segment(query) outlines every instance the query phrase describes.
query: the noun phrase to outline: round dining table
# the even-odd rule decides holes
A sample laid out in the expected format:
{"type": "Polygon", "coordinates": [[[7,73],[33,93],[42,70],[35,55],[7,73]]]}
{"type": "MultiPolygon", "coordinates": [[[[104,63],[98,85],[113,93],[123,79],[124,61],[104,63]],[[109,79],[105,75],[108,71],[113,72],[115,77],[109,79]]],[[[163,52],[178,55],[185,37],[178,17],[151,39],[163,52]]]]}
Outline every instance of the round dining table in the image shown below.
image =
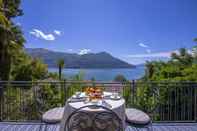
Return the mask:
{"type": "MultiPolygon", "coordinates": [[[[92,105],[96,103],[81,101],[77,101],[69,102],[67,101],[64,108],[64,113],[60,126],[60,131],[66,131],[66,122],[70,114],[75,111],[75,110],[85,106],[92,105]]],[[[107,103],[109,109],[110,109],[117,114],[117,115],[122,121],[124,129],[125,127],[125,118],[126,120],[125,113],[125,102],[124,98],[119,98],[121,99],[104,99],[105,103],[107,103]]],[[[90,113],[98,111],[98,109],[86,108],[85,110],[90,113]]],[[[105,95],[109,95],[113,93],[110,92],[104,92],[105,95]]]]}

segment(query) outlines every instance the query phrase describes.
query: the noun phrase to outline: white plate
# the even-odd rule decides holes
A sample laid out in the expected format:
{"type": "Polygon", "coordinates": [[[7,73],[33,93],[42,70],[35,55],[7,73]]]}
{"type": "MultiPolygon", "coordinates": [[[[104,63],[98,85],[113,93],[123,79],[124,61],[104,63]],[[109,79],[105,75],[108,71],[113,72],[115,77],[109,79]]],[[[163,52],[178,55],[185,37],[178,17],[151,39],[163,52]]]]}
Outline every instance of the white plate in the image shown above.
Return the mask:
{"type": "Polygon", "coordinates": [[[110,99],[115,100],[120,100],[121,98],[121,96],[116,96],[112,95],[111,94],[110,99]]]}
{"type": "Polygon", "coordinates": [[[79,95],[73,95],[72,98],[77,99],[83,98],[79,95]]]}
{"type": "Polygon", "coordinates": [[[75,99],[85,98],[86,97],[85,93],[80,92],[80,93],[75,94],[71,97],[75,99]]]}

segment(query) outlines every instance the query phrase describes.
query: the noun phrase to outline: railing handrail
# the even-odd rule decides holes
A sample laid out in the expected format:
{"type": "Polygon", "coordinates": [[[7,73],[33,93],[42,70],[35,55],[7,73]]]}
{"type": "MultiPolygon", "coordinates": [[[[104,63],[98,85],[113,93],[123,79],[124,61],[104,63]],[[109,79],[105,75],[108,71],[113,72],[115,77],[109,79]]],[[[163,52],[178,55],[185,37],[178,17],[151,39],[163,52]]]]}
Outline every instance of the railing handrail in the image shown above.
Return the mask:
{"type": "Polygon", "coordinates": [[[110,83],[114,84],[125,83],[130,83],[128,82],[132,83],[133,81],[139,83],[184,83],[188,84],[192,83],[190,84],[196,83],[197,85],[197,81],[170,81],[166,80],[158,81],[147,81],[137,80],[133,79],[135,80],[129,80],[125,82],[109,81],[99,81],[83,80],[78,81],[72,80],[45,80],[29,81],[1,81],[0,79],[0,83],[64,83],[65,81],[69,83],[91,83],[106,84],[104,83],[109,84],[107,83],[112,84],[110,83]]]}

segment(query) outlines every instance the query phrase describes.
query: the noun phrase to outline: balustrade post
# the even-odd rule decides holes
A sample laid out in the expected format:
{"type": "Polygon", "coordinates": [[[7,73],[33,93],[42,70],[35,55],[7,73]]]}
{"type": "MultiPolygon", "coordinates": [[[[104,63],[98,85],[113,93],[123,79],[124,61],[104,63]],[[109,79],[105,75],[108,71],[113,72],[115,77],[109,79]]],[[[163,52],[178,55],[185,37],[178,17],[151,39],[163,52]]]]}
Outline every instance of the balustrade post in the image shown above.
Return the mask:
{"type": "Polygon", "coordinates": [[[3,105],[4,105],[3,102],[3,96],[4,98],[3,94],[4,96],[3,90],[3,86],[0,85],[0,121],[2,121],[3,117],[2,119],[3,113],[3,108],[4,110],[3,105]]]}
{"type": "Polygon", "coordinates": [[[132,96],[132,104],[135,105],[135,80],[132,80],[131,86],[132,96]]]}
{"type": "Polygon", "coordinates": [[[195,87],[194,92],[195,101],[194,102],[194,112],[195,118],[194,118],[197,123],[197,87],[195,87]]]}
{"type": "Polygon", "coordinates": [[[64,90],[64,105],[67,100],[67,88],[66,90],[67,86],[67,83],[65,79],[63,83],[64,83],[63,92],[64,90]]]}

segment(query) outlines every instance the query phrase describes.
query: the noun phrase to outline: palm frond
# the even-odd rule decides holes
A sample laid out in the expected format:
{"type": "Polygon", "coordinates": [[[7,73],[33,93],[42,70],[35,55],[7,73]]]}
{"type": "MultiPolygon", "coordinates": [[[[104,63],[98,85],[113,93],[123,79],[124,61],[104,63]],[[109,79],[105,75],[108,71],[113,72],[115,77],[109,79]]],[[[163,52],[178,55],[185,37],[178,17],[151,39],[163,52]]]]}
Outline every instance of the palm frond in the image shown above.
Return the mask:
{"type": "Polygon", "coordinates": [[[10,27],[10,23],[8,19],[4,16],[2,12],[0,12],[0,24],[2,27],[9,28],[10,27]]]}
{"type": "Polygon", "coordinates": [[[3,5],[3,0],[0,0],[0,7],[4,6],[3,5]]]}
{"type": "Polygon", "coordinates": [[[197,38],[196,39],[195,37],[194,42],[197,42],[197,38]]]}

